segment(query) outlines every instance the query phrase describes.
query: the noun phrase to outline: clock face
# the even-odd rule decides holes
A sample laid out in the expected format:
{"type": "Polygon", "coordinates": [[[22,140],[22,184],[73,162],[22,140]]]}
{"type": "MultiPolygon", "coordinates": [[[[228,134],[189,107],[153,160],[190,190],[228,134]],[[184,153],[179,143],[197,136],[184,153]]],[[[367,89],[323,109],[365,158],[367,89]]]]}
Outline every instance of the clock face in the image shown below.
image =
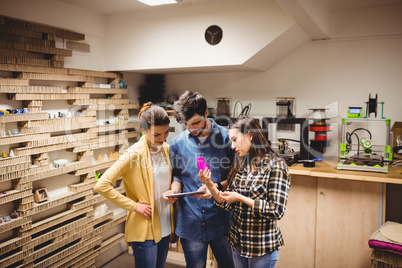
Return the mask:
{"type": "Polygon", "coordinates": [[[211,45],[217,45],[221,41],[223,36],[223,32],[221,28],[220,27],[216,25],[212,25],[207,28],[205,32],[205,40],[211,45]]]}

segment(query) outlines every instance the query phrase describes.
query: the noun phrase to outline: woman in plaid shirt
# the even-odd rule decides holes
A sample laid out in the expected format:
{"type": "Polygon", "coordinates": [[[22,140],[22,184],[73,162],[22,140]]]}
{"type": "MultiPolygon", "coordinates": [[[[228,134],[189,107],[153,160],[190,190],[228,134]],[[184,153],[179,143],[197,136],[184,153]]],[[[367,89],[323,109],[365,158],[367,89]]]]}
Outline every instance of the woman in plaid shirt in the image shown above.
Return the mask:
{"type": "Polygon", "coordinates": [[[235,267],[276,267],[279,249],[284,244],[281,232],[276,222],[284,216],[290,185],[290,178],[286,163],[272,149],[263,135],[258,120],[248,117],[243,117],[229,127],[229,137],[232,143],[232,147],[237,153],[233,168],[228,177],[228,188],[223,192],[219,191],[211,179],[211,173],[207,168],[199,172],[199,178],[207,186],[219,207],[228,211],[234,209],[229,232],[229,241],[233,250],[233,258],[235,267]]]}

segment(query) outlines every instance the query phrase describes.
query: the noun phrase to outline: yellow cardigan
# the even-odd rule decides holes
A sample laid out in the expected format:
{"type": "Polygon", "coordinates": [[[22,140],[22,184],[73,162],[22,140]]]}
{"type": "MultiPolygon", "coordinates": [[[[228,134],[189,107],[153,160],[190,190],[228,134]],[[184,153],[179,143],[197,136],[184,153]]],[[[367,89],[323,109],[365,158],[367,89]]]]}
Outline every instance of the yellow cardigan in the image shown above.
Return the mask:
{"type": "MultiPolygon", "coordinates": [[[[112,202],[128,211],[125,227],[125,242],[142,242],[146,240],[154,240],[157,244],[161,239],[161,228],[159,215],[155,204],[152,162],[147,144],[144,135],[139,141],[126,150],[126,152],[102,175],[95,185],[94,190],[112,202]],[[152,209],[152,217],[149,221],[142,215],[135,212],[138,203],[150,204],[152,209]],[[121,177],[123,179],[126,195],[126,197],[113,188],[114,183],[121,177]]],[[[169,146],[165,142],[162,146],[162,152],[169,167],[170,181],[170,186],[172,178],[171,164],[169,158],[169,146]]],[[[174,232],[176,220],[174,205],[170,205],[172,233],[174,232]]]]}

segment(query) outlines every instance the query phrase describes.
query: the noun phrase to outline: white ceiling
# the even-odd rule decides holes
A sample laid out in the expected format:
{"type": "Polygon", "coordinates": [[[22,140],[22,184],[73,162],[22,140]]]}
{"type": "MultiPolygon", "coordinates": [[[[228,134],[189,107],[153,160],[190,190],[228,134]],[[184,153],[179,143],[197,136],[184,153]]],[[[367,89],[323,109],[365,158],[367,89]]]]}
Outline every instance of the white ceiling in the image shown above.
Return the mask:
{"type": "Polygon", "coordinates": [[[373,7],[382,6],[393,5],[402,4],[402,0],[323,0],[328,3],[329,10],[334,10],[332,11],[339,10],[357,9],[360,8],[373,7]]]}
{"type": "MultiPolygon", "coordinates": [[[[75,6],[94,11],[100,13],[105,14],[109,14],[125,12],[132,11],[139,11],[148,9],[163,8],[162,6],[155,7],[151,7],[144,4],[135,0],[63,0],[57,0],[64,3],[75,6]]],[[[333,11],[338,10],[343,10],[360,8],[382,6],[389,5],[402,4],[402,0],[318,0],[323,1],[327,4],[329,10],[333,11]]],[[[209,2],[225,2],[231,0],[184,0],[176,5],[194,5],[205,4],[209,2]]],[[[169,7],[173,7],[173,5],[168,5],[169,7]]]]}
{"type": "MultiPolygon", "coordinates": [[[[147,10],[167,7],[171,7],[174,5],[158,6],[149,6],[142,3],[136,0],[57,0],[67,4],[101,13],[106,14],[120,13],[124,12],[135,11],[147,10]]],[[[229,0],[184,0],[177,4],[181,6],[185,5],[189,5],[204,4],[210,2],[220,2],[231,1],[229,0]]]]}
{"type": "MultiPolygon", "coordinates": [[[[167,68],[163,69],[157,64],[149,69],[121,70],[124,71],[134,71],[138,73],[172,73],[201,72],[230,71],[246,71],[265,70],[269,68],[288,53],[309,40],[316,40],[331,39],[329,28],[327,24],[329,20],[317,19],[313,18],[314,12],[318,10],[318,15],[330,16],[331,12],[336,11],[398,5],[402,5],[402,0],[275,0],[295,21],[297,25],[289,34],[284,33],[278,38],[267,45],[242,65],[208,66],[202,67],[192,66],[188,66],[181,68],[167,68]]],[[[196,8],[198,6],[202,11],[210,4],[220,4],[229,5],[233,1],[244,1],[243,4],[248,3],[252,4],[254,2],[247,0],[182,0],[181,3],[162,6],[148,6],[136,0],[55,0],[63,3],[106,15],[130,13],[134,12],[170,10],[177,8],[190,7],[196,8]]]]}

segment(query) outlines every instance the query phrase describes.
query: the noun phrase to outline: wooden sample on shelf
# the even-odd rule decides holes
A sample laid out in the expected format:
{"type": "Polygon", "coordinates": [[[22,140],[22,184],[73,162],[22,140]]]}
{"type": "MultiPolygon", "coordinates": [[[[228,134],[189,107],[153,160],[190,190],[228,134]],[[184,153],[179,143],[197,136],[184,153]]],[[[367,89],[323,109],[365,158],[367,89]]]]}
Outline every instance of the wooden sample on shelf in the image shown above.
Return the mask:
{"type": "Polygon", "coordinates": [[[47,201],[49,198],[47,190],[44,186],[43,188],[42,188],[35,190],[34,196],[35,198],[35,202],[38,203],[45,201],[47,201]]]}

